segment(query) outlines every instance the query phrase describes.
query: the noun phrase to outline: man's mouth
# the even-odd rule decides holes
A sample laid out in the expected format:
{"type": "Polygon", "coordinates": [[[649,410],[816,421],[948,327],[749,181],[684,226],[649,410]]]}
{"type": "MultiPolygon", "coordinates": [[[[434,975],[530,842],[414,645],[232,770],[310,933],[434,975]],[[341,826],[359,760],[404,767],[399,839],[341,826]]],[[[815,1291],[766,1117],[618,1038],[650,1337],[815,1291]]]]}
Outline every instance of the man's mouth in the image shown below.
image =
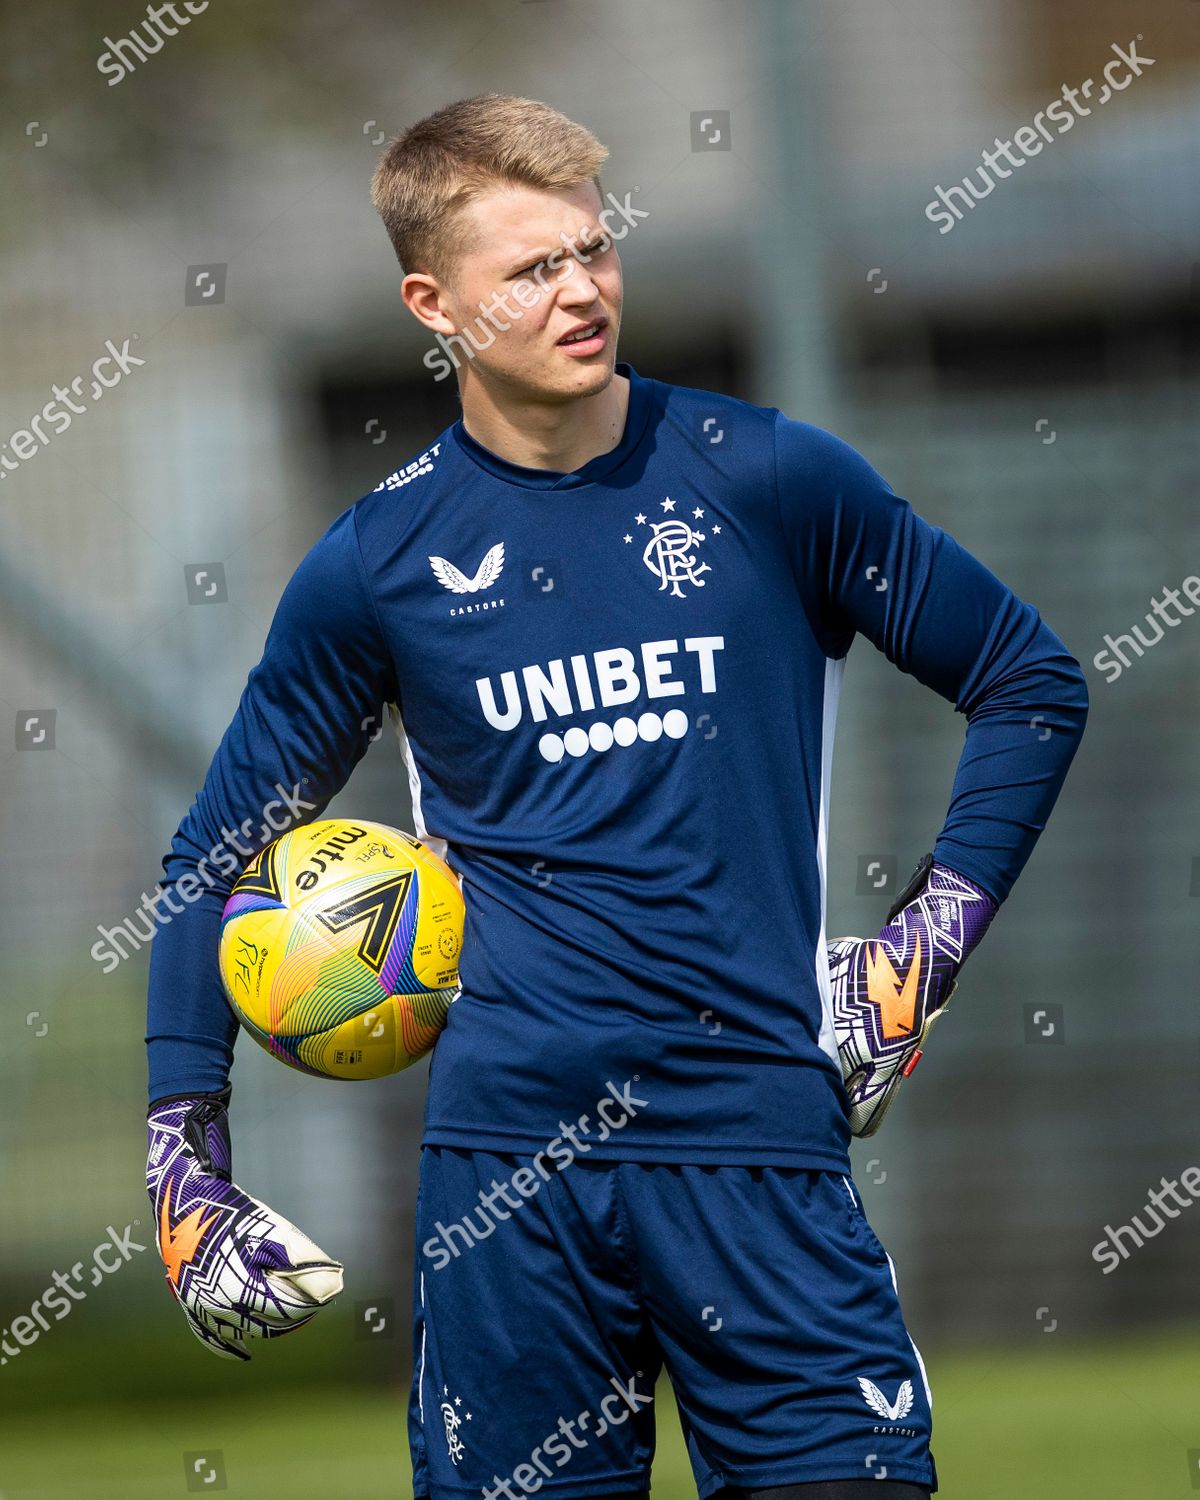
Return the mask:
{"type": "Polygon", "coordinates": [[[605,335],[608,324],[607,318],[602,317],[585,324],[581,324],[558,340],[558,346],[568,350],[573,354],[588,355],[598,352],[603,348],[606,341],[605,335]]]}

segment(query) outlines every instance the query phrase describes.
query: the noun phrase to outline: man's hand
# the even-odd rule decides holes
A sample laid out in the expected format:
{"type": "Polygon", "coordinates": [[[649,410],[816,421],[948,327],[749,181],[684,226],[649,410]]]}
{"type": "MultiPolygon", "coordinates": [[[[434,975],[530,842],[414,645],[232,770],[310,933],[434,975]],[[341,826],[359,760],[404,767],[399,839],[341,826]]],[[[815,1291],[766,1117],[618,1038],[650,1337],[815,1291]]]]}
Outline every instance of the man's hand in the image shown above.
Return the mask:
{"type": "Polygon", "coordinates": [[[300,1231],[232,1183],[226,1091],[221,1095],[163,1101],[150,1108],[147,1186],[153,1208],[158,1247],[166,1269],[166,1278],[196,1337],[221,1357],[248,1360],[247,1339],[276,1337],[300,1327],[342,1290],[343,1266],[329,1258],[300,1231]]]}
{"type": "Polygon", "coordinates": [[[843,1078],[850,1101],[850,1127],[856,1137],[875,1134],[902,1081],[916,1068],[927,1035],[953,995],[959,970],[986,930],[998,907],[990,895],[966,878],[937,864],[927,854],[891,908],[886,924],[874,942],[855,938],[834,939],[828,943],[835,1032],[843,1078]]]}

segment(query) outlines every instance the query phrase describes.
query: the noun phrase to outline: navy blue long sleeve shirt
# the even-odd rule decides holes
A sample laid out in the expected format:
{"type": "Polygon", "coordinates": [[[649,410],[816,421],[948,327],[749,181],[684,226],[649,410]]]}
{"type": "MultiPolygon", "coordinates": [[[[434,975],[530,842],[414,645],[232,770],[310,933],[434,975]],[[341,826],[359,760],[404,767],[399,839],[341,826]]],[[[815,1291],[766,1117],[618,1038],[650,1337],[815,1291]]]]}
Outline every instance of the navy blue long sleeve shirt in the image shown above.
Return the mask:
{"type": "MultiPolygon", "coordinates": [[[[621,365],[632,384],[625,433],[618,447],[570,474],[519,467],[483,449],[459,423],[331,524],[292,577],[228,731],[164,863],[166,888],[181,881],[238,826],[256,827],[278,788],[300,787],[314,817],[341,788],[392,704],[419,834],[444,853],[461,878],[467,910],[460,997],[432,1057],[425,1142],[531,1153],[629,1081],[644,1106],[593,1155],[619,1159],[846,1168],[848,1138],[824,955],[826,819],[838,692],[849,647],[859,633],[966,716],[966,739],[934,857],[1004,901],[1046,823],[1082,733],[1088,702],[1081,668],[1040,616],[944,532],[925,523],[854,450],[826,432],[743,402],[647,380],[621,365]]],[[[153,944],[148,1023],[152,1098],[224,1086],[237,1030],[216,971],[219,916],[233,878],[206,862],[200,895],[162,927],[153,944]]]]}

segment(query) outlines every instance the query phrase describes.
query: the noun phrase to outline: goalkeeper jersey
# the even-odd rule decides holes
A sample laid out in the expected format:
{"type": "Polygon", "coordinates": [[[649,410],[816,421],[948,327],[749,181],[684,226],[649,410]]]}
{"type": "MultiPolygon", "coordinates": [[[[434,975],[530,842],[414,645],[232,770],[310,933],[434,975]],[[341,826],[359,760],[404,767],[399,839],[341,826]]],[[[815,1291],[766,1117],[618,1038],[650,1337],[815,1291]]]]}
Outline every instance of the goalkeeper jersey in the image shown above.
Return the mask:
{"type": "Polygon", "coordinates": [[[570,474],[520,467],[484,449],[459,422],[332,523],[290,580],[230,727],[164,862],[166,890],[191,877],[153,943],[148,1011],[152,1098],[224,1086],[236,1030],[216,969],[220,913],[232,880],[203,859],[287,788],[301,787],[307,818],[321,814],[390,713],[398,733],[417,832],[445,855],[461,880],[466,904],[461,990],[430,1063],[425,1142],[530,1154],[568,1133],[594,1158],[846,1169],[848,1137],[824,951],[827,815],[838,690],[851,641],[859,633],[966,716],[966,741],[934,856],[1003,901],[1045,824],[1082,731],[1087,699],[1082,670],[1038,614],[942,531],[923,522],[856,451],[824,431],[741,401],[655,382],[619,365],[631,388],[620,445],[570,474]]]}

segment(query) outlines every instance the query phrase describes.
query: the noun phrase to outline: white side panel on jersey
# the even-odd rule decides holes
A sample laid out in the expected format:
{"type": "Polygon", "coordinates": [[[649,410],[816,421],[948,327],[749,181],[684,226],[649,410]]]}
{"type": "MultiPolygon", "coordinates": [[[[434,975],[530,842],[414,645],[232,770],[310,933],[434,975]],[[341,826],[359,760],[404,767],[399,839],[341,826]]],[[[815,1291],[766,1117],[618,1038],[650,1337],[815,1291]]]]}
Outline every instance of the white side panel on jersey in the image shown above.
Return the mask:
{"type": "Polygon", "coordinates": [[[818,1040],[821,1048],[838,1065],[838,1051],[833,1015],[833,1000],[826,949],[827,873],[828,823],[833,754],[837,714],[846,658],[837,660],[827,660],[823,699],[821,754],[821,777],[817,847],[817,859],[820,890],[820,924],[815,961],[816,978],[821,999],[822,1017],[818,1040]]]}
{"type": "Polygon", "coordinates": [[[422,810],[422,785],[415,757],[397,705],[389,703],[388,710],[406,766],[411,799],[415,834],[429,848],[441,858],[445,858],[448,847],[444,839],[429,837],[422,810]]]}

